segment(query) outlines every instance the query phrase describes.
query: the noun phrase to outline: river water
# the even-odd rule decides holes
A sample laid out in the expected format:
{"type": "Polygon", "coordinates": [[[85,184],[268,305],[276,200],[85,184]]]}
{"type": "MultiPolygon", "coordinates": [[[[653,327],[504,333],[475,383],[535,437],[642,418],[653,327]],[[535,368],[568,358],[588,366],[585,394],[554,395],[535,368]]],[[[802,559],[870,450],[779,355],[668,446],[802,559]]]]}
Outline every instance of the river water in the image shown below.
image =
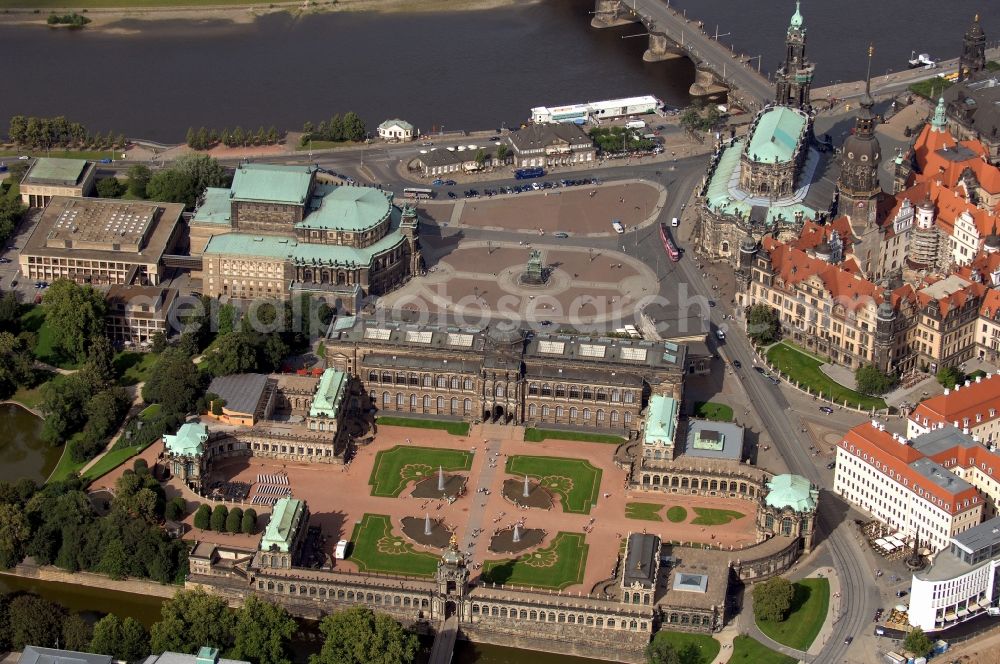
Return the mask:
{"type": "Polygon", "coordinates": [[[0,438],[0,481],[15,481],[22,478],[29,478],[42,483],[58,461],[62,448],[51,446],[41,439],[42,420],[15,403],[0,404],[0,426],[4,433],[0,438]]]}

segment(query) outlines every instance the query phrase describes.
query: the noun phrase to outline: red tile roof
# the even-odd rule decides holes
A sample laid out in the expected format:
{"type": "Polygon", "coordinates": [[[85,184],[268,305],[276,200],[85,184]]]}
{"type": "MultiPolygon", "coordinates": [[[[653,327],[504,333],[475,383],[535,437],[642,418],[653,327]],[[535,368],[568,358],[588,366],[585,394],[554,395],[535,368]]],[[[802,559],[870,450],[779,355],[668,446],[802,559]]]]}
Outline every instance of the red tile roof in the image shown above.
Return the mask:
{"type": "MultiPolygon", "coordinates": [[[[941,395],[923,400],[908,417],[920,426],[927,426],[936,423],[953,424],[957,421],[960,428],[964,426],[964,421],[967,417],[971,426],[994,419],[996,415],[990,416],[990,408],[1000,409],[1000,375],[982,379],[979,383],[971,381],[969,387],[961,386],[945,395],[941,395]],[[981,415],[982,422],[976,422],[976,415],[981,415]],[[923,424],[925,417],[928,424],[923,424]]],[[[996,291],[991,292],[997,296],[996,291]]],[[[1000,298],[996,298],[999,303],[1000,298]]]]}

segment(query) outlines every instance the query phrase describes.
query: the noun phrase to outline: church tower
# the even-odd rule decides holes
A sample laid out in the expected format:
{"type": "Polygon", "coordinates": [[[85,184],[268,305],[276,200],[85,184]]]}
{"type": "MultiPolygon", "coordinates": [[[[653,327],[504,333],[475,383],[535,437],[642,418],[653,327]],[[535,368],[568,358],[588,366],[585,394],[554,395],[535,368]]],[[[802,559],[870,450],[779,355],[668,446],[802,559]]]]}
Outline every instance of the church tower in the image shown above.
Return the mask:
{"type": "Polygon", "coordinates": [[[807,61],[805,53],[806,30],[803,26],[803,18],[800,11],[800,2],[796,0],[796,10],[791,19],[786,36],[786,48],[784,62],[776,73],[776,104],[806,110],[810,105],[810,90],[814,72],[814,65],[807,61]]]}
{"type": "Polygon", "coordinates": [[[420,274],[423,269],[423,260],[419,238],[419,220],[416,207],[415,205],[405,204],[402,210],[400,226],[400,230],[402,234],[407,240],[407,246],[409,257],[408,274],[412,277],[420,274]]]}
{"type": "Polygon", "coordinates": [[[871,60],[874,50],[869,46],[868,59],[868,69],[865,92],[861,99],[853,134],[846,139],[840,156],[841,172],[837,183],[839,198],[839,213],[849,216],[855,236],[860,237],[875,227],[877,206],[882,191],[878,179],[878,169],[881,158],[881,148],[875,133],[877,118],[873,112],[874,101],[870,93],[871,60]]]}
{"type": "Polygon", "coordinates": [[[986,63],[986,36],[980,25],[980,18],[977,13],[972,24],[963,37],[963,49],[959,60],[958,81],[966,80],[976,73],[985,69],[986,63]]]}

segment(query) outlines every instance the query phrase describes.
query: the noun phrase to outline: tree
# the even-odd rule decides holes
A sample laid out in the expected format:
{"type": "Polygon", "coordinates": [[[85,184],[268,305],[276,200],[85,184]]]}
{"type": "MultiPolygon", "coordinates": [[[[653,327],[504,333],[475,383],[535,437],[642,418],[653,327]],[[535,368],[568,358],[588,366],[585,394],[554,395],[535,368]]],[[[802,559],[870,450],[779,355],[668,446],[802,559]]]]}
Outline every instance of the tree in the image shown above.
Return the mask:
{"type": "Polygon", "coordinates": [[[394,619],[384,613],[375,613],[368,608],[358,606],[326,616],[319,625],[324,641],[320,653],[310,656],[310,664],[408,664],[414,661],[419,643],[416,635],[406,630],[394,619]]]}
{"type": "Polygon", "coordinates": [[[73,433],[81,429],[87,419],[83,407],[89,399],[90,387],[79,375],[71,375],[62,379],[47,382],[41,387],[42,399],[39,408],[46,416],[42,435],[44,439],[52,444],[62,443],[73,433]]]}
{"type": "Polygon", "coordinates": [[[765,344],[774,342],[779,338],[780,330],[780,323],[779,314],[777,310],[764,303],[759,303],[750,307],[747,313],[747,333],[749,338],[757,344],[765,344]]]}
{"type": "Polygon", "coordinates": [[[475,162],[479,168],[482,168],[485,163],[486,159],[486,153],[484,149],[481,148],[476,151],[474,158],[475,162]]]}
{"type": "Polygon", "coordinates": [[[169,520],[176,521],[183,519],[187,512],[187,504],[183,496],[176,496],[167,502],[165,509],[165,518],[169,520]]]}
{"type": "Polygon", "coordinates": [[[145,402],[161,404],[162,412],[170,414],[187,414],[193,410],[203,390],[203,377],[188,355],[180,348],[168,348],[160,356],[154,365],[153,370],[143,387],[142,395],[145,402]]]}
{"type": "Polygon", "coordinates": [[[167,343],[166,336],[163,331],[158,331],[151,337],[151,347],[150,349],[152,353],[157,354],[162,353],[165,348],[167,343]]]}
{"type": "Polygon", "coordinates": [[[158,653],[168,651],[191,654],[195,653],[201,646],[209,646],[224,650],[228,648],[232,642],[234,618],[225,599],[208,594],[200,588],[192,591],[179,590],[174,597],[163,604],[161,608],[161,620],[152,626],[150,644],[151,650],[158,653]]]}
{"type": "Polygon", "coordinates": [[[86,378],[92,389],[97,390],[110,386],[116,377],[116,370],[114,366],[115,350],[106,335],[102,334],[93,338],[90,343],[90,347],[87,353],[87,360],[83,370],[87,373],[86,378]]]}
{"type": "Polygon", "coordinates": [[[152,171],[146,166],[141,164],[137,164],[130,167],[127,172],[128,182],[128,191],[130,195],[139,198],[146,198],[147,194],[147,186],[152,176],[152,171]]]}
{"type": "Polygon", "coordinates": [[[257,515],[254,509],[251,508],[244,511],[241,523],[241,530],[242,534],[254,534],[256,530],[257,515]]]}
{"type": "Polygon", "coordinates": [[[233,131],[231,135],[231,146],[236,147],[240,147],[245,145],[246,137],[245,133],[241,126],[237,126],[233,131]]]}
{"type": "Polygon", "coordinates": [[[794,588],[788,580],[782,577],[774,577],[755,586],[753,592],[754,616],[759,620],[779,622],[785,619],[790,608],[794,593],[794,588]]]}
{"type": "Polygon", "coordinates": [[[127,191],[126,186],[119,181],[116,177],[106,177],[97,181],[96,186],[98,196],[102,198],[119,198],[127,191]]]}
{"type": "Polygon", "coordinates": [[[646,664],[681,664],[681,660],[677,651],[665,638],[661,638],[661,633],[657,633],[656,637],[648,644],[644,652],[646,664]]]}
{"type": "Polygon", "coordinates": [[[930,653],[933,648],[933,643],[929,637],[925,634],[921,628],[916,627],[907,634],[904,641],[904,648],[919,657],[924,657],[930,653]]]}
{"type": "Polygon", "coordinates": [[[234,507],[228,514],[225,523],[225,531],[232,534],[239,534],[243,515],[242,509],[238,507],[234,507]]]}
{"type": "Polygon", "coordinates": [[[89,652],[112,655],[115,659],[126,661],[135,661],[150,654],[149,635],[144,626],[134,618],[128,617],[122,621],[114,614],[108,614],[100,619],[94,626],[89,652]]]}
{"type": "Polygon", "coordinates": [[[956,366],[946,366],[939,369],[936,375],[937,381],[944,387],[948,389],[953,389],[956,385],[965,381],[966,377],[963,371],[956,366]]]}
{"type": "Polygon", "coordinates": [[[122,623],[122,636],[121,645],[117,658],[127,661],[135,661],[144,658],[150,654],[150,635],[144,625],[132,617],[126,617],[122,623]]]}
{"type": "Polygon", "coordinates": [[[509,152],[509,149],[506,143],[502,142],[496,147],[496,159],[502,164],[504,163],[509,152]]]}
{"type": "Polygon", "coordinates": [[[210,506],[206,504],[200,505],[195,513],[194,522],[194,527],[201,530],[206,530],[210,528],[211,522],[211,516],[212,512],[210,506]]]}
{"type": "Polygon", "coordinates": [[[32,594],[25,594],[14,597],[9,604],[9,637],[12,650],[21,651],[28,645],[47,647],[55,647],[62,634],[62,625],[65,618],[65,610],[59,605],[32,594]]]}
{"type": "Polygon", "coordinates": [[[343,134],[341,140],[360,141],[366,137],[366,128],[364,123],[356,113],[349,112],[344,115],[342,123],[342,130],[343,134]]]}
{"type": "Polygon", "coordinates": [[[278,143],[280,139],[280,135],[276,127],[272,125],[269,129],[267,135],[267,145],[273,145],[278,143]]]}
{"type": "MultiPolygon", "coordinates": [[[[303,125],[302,131],[304,136],[308,136],[312,134],[315,129],[313,123],[310,121],[306,121],[303,125]]],[[[14,116],[17,117],[21,117],[23,121],[23,116],[14,116]]],[[[11,122],[14,123],[14,118],[12,118],[11,122]]],[[[13,123],[11,126],[13,127],[13,123]]]]}
{"type": "Polygon", "coordinates": [[[209,133],[205,127],[201,127],[198,132],[197,137],[198,149],[202,150],[207,149],[211,147],[211,143],[209,133]]]}
{"type": "Polygon", "coordinates": [[[297,631],[297,624],[290,614],[282,607],[251,594],[237,613],[233,630],[234,644],[229,656],[235,659],[252,661],[256,664],[291,664],[291,655],[288,647],[291,639],[297,631]]]}
{"type": "Polygon", "coordinates": [[[147,185],[147,198],[158,201],[183,203],[187,208],[193,208],[196,202],[198,193],[190,176],[172,169],[165,169],[153,175],[147,185]]]}
{"type": "Polygon", "coordinates": [[[855,372],[855,378],[857,390],[863,394],[877,396],[882,395],[891,390],[895,383],[894,377],[882,372],[875,364],[867,364],[859,367],[855,372]]]}
{"type": "Polygon", "coordinates": [[[86,652],[89,646],[92,636],[92,630],[90,624],[78,613],[72,613],[66,619],[63,624],[62,631],[62,639],[60,643],[60,647],[67,650],[81,652],[86,652]]]}
{"type": "Polygon", "coordinates": [[[219,504],[221,505],[216,505],[212,512],[210,521],[211,529],[216,532],[225,532],[226,521],[228,517],[228,509],[225,505],[219,504]]]}
{"type": "Polygon", "coordinates": [[[24,508],[19,505],[0,502],[0,568],[8,569],[23,560],[25,547],[32,535],[31,526],[24,512],[24,508]]]}
{"type": "Polygon", "coordinates": [[[104,335],[104,319],[106,312],[106,304],[103,295],[90,286],[82,286],[67,279],[57,279],[46,292],[44,298],[46,323],[53,332],[53,346],[67,358],[81,363],[86,359],[90,344],[99,335],[104,335]]]}

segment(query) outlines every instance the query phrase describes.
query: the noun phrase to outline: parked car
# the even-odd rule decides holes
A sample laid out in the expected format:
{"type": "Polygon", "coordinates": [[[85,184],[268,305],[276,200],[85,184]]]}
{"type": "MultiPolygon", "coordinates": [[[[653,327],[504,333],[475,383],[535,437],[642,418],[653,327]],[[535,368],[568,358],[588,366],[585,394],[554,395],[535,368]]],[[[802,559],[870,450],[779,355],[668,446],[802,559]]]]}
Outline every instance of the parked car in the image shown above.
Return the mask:
{"type": "Polygon", "coordinates": [[[27,155],[22,155],[17,158],[20,160],[27,160],[31,158],[27,155]]]}
{"type": "Polygon", "coordinates": [[[831,462],[827,464],[826,468],[832,470],[834,469],[836,465],[835,462],[831,462]]]}
{"type": "Polygon", "coordinates": [[[552,321],[548,320],[541,320],[539,324],[543,327],[547,327],[552,325],[552,321]]]}
{"type": "Polygon", "coordinates": [[[713,308],[716,306],[716,302],[713,300],[708,300],[708,305],[713,308]]]}
{"type": "Polygon", "coordinates": [[[724,331],[720,329],[715,330],[715,334],[718,340],[722,341],[726,339],[726,336],[724,331]]]}
{"type": "Polygon", "coordinates": [[[11,260],[5,257],[0,257],[0,264],[6,264],[11,262],[11,260]]]}
{"type": "Polygon", "coordinates": [[[822,412],[827,414],[831,414],[833,413],[833,409],[831,407],[827,406],[822,406],[818,409],[822,412]]]}
{"type": "Polygon", "coordinates": [[[849,645],[853,640],[853,637],[849,636],[845,638],[844,643],[845,645],[849,645]]]}
{"type": "Polygon", "coordinates": [[[449,191],[447,195],[448,195],[449,198],[457,198],[457,194],[456,196],[455,192],[449,191]]]}
{"type": "Polygon", "coordinates": [[[436,179],[432,181],[432,186],[441,186],[444,184],[444,180],[440,179],[436,179]]]}
{"type": "Polygon", "coordinates": [[[444,185],[447,186],[453,186],[457,184],[458,183],[454,180],[450,179],[444,181],[444,185]]]}
{"type": "Polygon", "coordinates": [[[763,375],[767,373],[765,371],[762,367],[756,366],[755,365],[754,370],[759,373],[763,375]]]}
{"type": "Polygon", "coordinates": [[[561,239],[565,239],[569,237],[569,234],[565,232],[558,232],[554,233],[554,237],[561,239]]]}
{"type": "Polygon", "coordinates": [[[896,592],[896,596],[897,598],[901,598],[907,595],[907,591],[903,590],[900,590],[896,592]]]}
{"type": "Polygon", "coordinates": [[[671,226],[676,228],[679,224],[679,220],[677,217],[673,217],[671,222],[671,226]]]}
{"type": "Polygon", "coordinates": [[[733,360],[732,363],[733,366],[738,369],[742,367],[741,361],[737,360],[733,360]]]}

